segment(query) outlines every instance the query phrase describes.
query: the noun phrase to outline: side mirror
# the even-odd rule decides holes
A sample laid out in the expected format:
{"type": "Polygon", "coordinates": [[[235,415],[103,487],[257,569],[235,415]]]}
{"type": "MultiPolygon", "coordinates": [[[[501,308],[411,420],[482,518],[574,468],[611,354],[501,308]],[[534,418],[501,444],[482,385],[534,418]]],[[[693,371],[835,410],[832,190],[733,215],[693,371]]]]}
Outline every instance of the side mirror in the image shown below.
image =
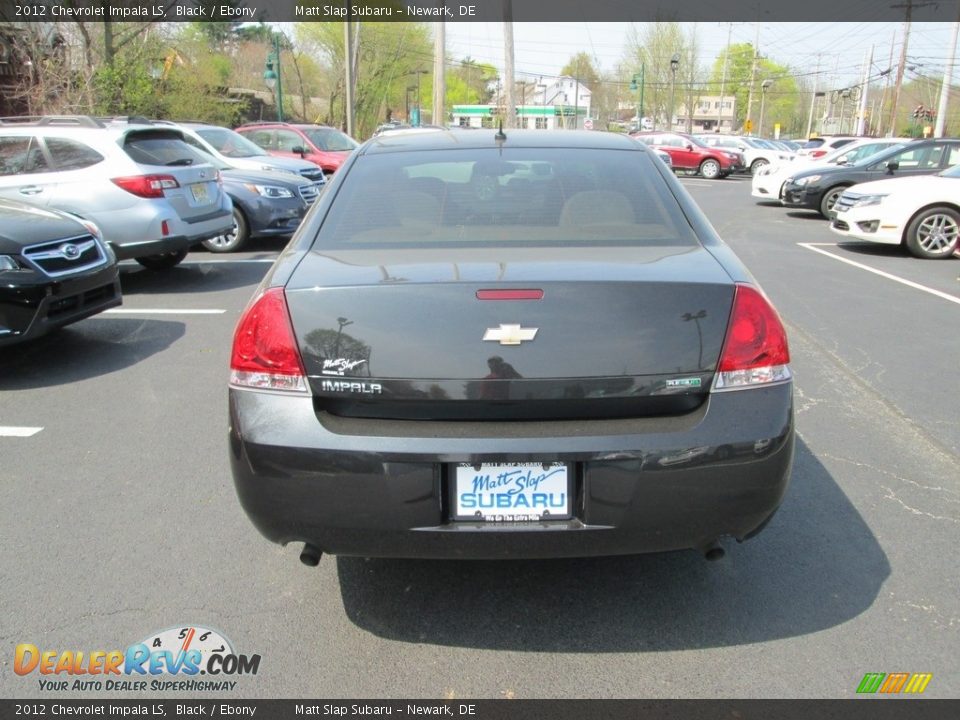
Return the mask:
{"type": "Polygon", "coordinates": [[[848,161],[846,157],[841,157],[843,158],[839,158],[836,162],[837,165],[845,165],[849,162],[848,161]]]}
{"type": "Polygon", "coordinates": [[[291,152],[300,154],[302,158],[303,157],[304,157],[306,153],[306,149],[302,146],[297,146],[291,148],[291,152]]]}
{"type": "Polygon", "coordinates": [[[694,148],[693,144],[688,142],[687,144],[686,142],[685,149],[688,151],[692,151],[694,148]]]}
{"type": "Polygon", "coordinates": [[[899,169],[899,160],[892,159],[886,163],[886,167],[889,174],[893,174],[897,170],[899,169]]]}

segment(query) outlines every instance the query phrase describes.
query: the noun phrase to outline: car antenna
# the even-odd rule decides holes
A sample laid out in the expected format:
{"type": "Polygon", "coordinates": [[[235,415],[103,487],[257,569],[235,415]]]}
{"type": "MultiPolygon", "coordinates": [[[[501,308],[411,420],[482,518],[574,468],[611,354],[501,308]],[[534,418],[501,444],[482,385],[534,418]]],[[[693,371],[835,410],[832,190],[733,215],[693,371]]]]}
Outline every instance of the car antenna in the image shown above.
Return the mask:
{"type": "Polygon", "coordinates": [[[494,137],[501,155],[502,153],[503,144],[507,138],[506,134],[503,131],[503,120],[501,119],[499,123],[499,127],[498,131],[494,137]]]}

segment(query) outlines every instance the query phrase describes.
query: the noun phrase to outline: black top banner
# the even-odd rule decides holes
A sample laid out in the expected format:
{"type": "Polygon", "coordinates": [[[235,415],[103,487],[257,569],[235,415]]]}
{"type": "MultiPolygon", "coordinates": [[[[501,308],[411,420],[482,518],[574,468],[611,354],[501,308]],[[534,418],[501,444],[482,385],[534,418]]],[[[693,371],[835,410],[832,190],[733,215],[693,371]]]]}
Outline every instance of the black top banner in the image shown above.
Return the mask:
{"type": "Polygon", "coordinates": [[[288,720],[301,717],[322,717],[335,719],[406,718],[435,717],[468,720],[937,720],[959,716],[960,700],[797,700],[467,700],[271,700],[208,699],[158,700],[45,700],[0,700],[0,718],[96,717],[139,718],[255,718],[259,720],[288,720]]]}
{"type": "Polygon", "coordinates": [[[354,0],[345,3],[328,0],[131,0],[0,0],[0,21],[30,22],[85,21],[165,21],[320,22],[367,21],[408,22],[419,21],[486,22],[511,20],[517,22],[578,21],[734,21],[767,22],[811,21],[850,22],[903,21],[909,11],[913,22],[957,20],[957,0],[849,0],[843,3],[832,0],[624,0],[354,0]]]}

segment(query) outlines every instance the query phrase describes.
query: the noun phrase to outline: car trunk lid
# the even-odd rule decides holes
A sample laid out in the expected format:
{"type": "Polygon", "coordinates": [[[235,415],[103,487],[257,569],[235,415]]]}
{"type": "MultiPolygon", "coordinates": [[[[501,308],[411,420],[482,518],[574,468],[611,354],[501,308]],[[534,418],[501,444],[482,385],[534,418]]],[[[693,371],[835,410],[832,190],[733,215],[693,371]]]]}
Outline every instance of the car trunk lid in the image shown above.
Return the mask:
{"type": "Polygon", "coordinates": [[[292,323],[310,385],[320,408],[339,414],[372,417],[448,419],[626,416],[688,412],[706,396],[720,354],[734,293],[734,283],[710,253],[699,247],[407,250],[308,252],[285,289],[292,323]],[[537,299],[486,299],[503,290],[518,290],[537,299]]]}

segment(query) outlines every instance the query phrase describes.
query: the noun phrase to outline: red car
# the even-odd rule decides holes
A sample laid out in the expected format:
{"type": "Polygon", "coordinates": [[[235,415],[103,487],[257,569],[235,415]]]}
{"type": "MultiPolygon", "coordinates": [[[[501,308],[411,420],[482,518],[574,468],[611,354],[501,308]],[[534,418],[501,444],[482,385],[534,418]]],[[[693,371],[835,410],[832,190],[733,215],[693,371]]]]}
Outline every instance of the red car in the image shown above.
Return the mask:
{"type": "Polygon", "coordinates": [[[278,122],[247,123],[235,130],[272,155],[294,158],[301,158],[319,165],[327,175],[333,174],[356,147],[358,143],[340,130],[326,126],[310,124],[293,124],[278,122]]]}
{"type": "Polygon", "coordinates": [[[695,171],[707,179],[721,178],[745,168],[744,159],[741,153],[727,149],[708,146],[692,136],[680,133],[668,132],[641,132],[630,135],[635,139],[670,154],[673,170],[695,171]]]}

